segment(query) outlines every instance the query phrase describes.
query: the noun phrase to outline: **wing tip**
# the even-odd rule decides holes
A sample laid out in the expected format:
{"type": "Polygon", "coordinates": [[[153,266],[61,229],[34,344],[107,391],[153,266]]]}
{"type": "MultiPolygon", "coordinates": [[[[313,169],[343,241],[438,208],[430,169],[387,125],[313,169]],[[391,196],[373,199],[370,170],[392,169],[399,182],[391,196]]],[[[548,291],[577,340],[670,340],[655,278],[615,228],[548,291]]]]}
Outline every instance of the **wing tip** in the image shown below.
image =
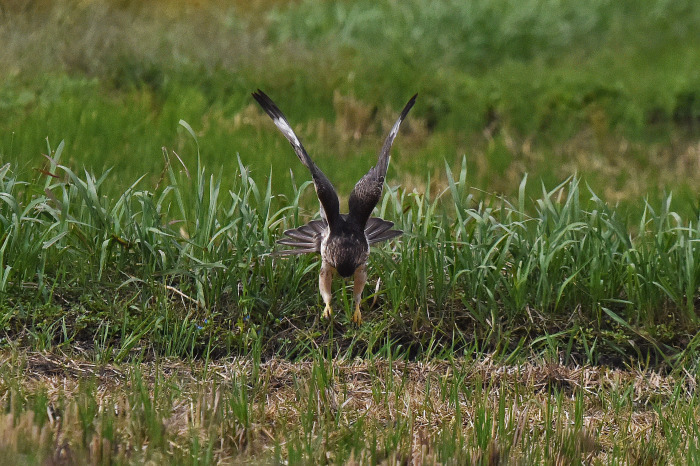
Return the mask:
{"type": "Polygon", "coordinates": [[[260,89],[258,88],[257,90],[251,93],[251,95],[265,111],[268,115],[274,119],[278,118],[282,114],[278,108],[271,98],[260,89]]]}
{"type": "Polygon", "coordinates": [[[270,100],[270,98],[259,88],[252,92],[251,95],[256,101],[262,105],[262,102],[270,100]]]}
{"type": "Polygon", "coordinates": [[[418,93],[415,93],[409,100],[405,106],[401,113],[401,120],[403,120],[414,105],[418,96],[418,93]]]}

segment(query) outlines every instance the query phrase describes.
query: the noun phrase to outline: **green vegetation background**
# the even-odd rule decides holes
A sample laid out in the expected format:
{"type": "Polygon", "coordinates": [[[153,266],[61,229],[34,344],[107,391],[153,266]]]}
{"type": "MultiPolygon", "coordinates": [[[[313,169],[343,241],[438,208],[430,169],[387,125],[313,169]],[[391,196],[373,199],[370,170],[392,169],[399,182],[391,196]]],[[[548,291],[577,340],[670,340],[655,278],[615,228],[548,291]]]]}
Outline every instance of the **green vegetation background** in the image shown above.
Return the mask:
{"type": "Polygon", "coordinates": [[[325,332],[301,332],[316,314],[313,258],[282,265],[263,260],[282,227],[313,215],[318,207],[310,189],[297,190],[309,178],[285,141],[249,97],[257,87],[266,91],[287,115],[313,157],[343,194],[372,165],[384,136],[407,98],[418,91],[419,99],[395,144],[387,183],[400,188],[381,205],[400,226],[420,228],[396,250],[378,255],[385,282],[380,303],[388,302],[392,312],[342,345],[349,355],[380,346],[382,338],[414,345],[424,354],[454,344],[514,352],[533,342],[556,352],[563,343],[596,363],[600,349],[642,358],[663,340],[678,354],[696,344],[698,264],[697,227],[700,202],[700,4],[694,1],[435,1],[234,2],[44,1],[14,0],[0,6],[0,150],[5,188],[4,207],[43,225],[44,214],[59,219],[36,237],[22,231],[10,213],[3,214],[2,289],[7,298],[2,323],[9,334],[45,346],[87,341],[122,360],[145,339],[167,354],[202,354],[212,343],[220,351],[250,351],[261,331],[288,354],[306,351],[325,332]],[[598,246],[608,248],[599,263],[582,273],[598,246]],[[485,254],[483,264],[463,252],[466,242],[485,254]],[[435,198],[449,192],[453,205],[436,210],[435,198]],[[516,241],[527,262],[513,263],[516,241]],[[61,169],[42,157],[59,153],[61,169]],[[525,227],[526,214],[534,215],[538,227],[525,227]],[[434,254],[424,257],[410,251],[430,249],[434,254]],[[532,311],[546,317],[535,325],[532,311]],[[575,173],[579,178],[554,189],[575,173]],[[465,333],[455,340],[453,328],[465,333]]]}
{"type": "Polygon", "coordinates": [[[111,185],[118,192],[145,173],[154,182],[162,169],[161,147],[175,150],[191,165],[194,157],[189,138],[176,123],[184,118],[198,134],[203,162],[210,168],[233,172],[237,153],[259,181],[271,171],[276,193],[290,193],[290,167],[301,182],[306,176],[283,141],[252,103],[250,92],[260,87],[274,98],[298,130],[311,154],[343,193],[370,167],[389,123],[408,97],[418,91],[420,98],[408,126],[397,141],[389,178],[394,185],[425,190],[426,172],[432,175],[434,193],[446,185],[443,162],[455,167],[466,153],[469,184],[479,191],[513,194],[525,173],[552,186],[577,171],[607,201],[638,205],[642,197],[659,198],[665,191],[674,190],[674,207],[688,213],[697,202],[700,114],[700,8],[695,1],[596,1],[586,2],[480,0],[476,1],[328,2],[224,2],[48,1],[14,0],[1,7],[0,157],[18,173],[32,173],[43,164],[47,137],[54,147],[63,139],[71,167],[99,173],[112,167],[111,185]]]}
{"type": "Polygon", "coordinates": [[[360,0],[356,1],[268,0],[3,0],[0,4],[0,458],[12,464],[166,464],[699,464],[700,256],[700,3],[696,0],[360,0]],[[334,282],[335,320],[320,320],[316,257],[278,258],[269,255],[283,230],[317,215],[318,205],[306,173],[287,143],[249,96],[258,87],[268,93],[287,115],[312,156],[344,195],[372,164],[385,134],[410,95],[420,94],[395,143],[380,213],[406,232],[403,237],[372,252],[361,327],[350,325],[351,293],[347,283],[334,282]]]}

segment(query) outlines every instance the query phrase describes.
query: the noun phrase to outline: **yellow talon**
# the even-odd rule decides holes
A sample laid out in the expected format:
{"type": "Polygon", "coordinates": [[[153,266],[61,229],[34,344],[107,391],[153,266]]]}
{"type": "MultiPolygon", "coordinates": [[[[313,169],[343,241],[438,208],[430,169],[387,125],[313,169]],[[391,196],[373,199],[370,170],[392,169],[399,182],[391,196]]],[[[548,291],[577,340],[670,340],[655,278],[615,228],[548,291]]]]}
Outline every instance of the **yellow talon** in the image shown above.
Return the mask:
{"type": "Polygon", "coordinates": [[[330,305],[328,304],[327,303],[322,314],[322,317],[326,319],[330,318],[332,313],[332,309],[330,305]]]}
{"type": "Polygon", "coordinates": [[[361,312],[359,304],[356,307],[352,317],[352,322],[353,322],[358,325],[362,325],[362,319],[361,312]]]}

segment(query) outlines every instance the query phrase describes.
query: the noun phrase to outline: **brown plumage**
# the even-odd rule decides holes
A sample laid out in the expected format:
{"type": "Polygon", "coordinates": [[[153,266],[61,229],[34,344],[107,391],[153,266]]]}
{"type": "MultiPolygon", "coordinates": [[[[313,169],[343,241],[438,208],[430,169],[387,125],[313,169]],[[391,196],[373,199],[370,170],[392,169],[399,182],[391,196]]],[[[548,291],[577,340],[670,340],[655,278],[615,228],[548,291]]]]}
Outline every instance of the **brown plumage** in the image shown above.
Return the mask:
{"type": "Polygon", "coordinates": [[[401,235],[403,231],[392,229],[393,223],[370,215],[381,197],[384,182],[390,159],[390,149],[402,122],[415,102],[416,94],[409,100],[387,137],[380,152],[377,165],[358,181],[349,197],[349,214],[341,214],[337,193],[326,176],[312,161],[284,115],[267,95],[259,90],[252,94],[290,143],[299,159],[310,171],[321,206],[321,219],[312,221],[300,227],[285,231],[285,238],[280,239],[277,243],[297,249],[283,250],[279,254],[321,253],[322,264],[319,279],[320,291],[325,303],[324,318],[331,315],[331,281],[334,270],[343,277],[354,275],[354,290],[355,310],[352,321],[361,323],[360,301],[362,291],[366,282],[366,264],[369,254],[369,246],[401,235]]]}

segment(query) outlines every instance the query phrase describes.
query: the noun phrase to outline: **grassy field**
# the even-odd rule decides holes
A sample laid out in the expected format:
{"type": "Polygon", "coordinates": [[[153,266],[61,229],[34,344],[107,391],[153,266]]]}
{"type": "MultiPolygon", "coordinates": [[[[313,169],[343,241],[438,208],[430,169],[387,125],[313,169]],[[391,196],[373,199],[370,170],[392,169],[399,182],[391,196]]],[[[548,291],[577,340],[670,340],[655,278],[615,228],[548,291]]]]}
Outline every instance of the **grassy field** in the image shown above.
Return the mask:
{"type": "Polygon", "coordinates": [[[291,363],[287,360],[225,359],[207,363],[167,359],[137,364],[95,364],[78,358],[34,353],[7,354],[0,362],[3,390],[7,392],[7,409],[0,416],[0,453],[11,464],[157,463],[196,464],[219,463],[402,464],[696,464],[699,458],[697,393],[688,380],[647,371],[628,371],[599,367],[566,367],[556,363],[505,365],[487,358],[477,361],[438,360],[418,362],[393,359],[389,345],[386,353],[361,361],[332,361],[319,352],[304,362],[291,363]]]}
{"type": "Polygon", "coordinates": [[[516,2],[501,0],[462,2],[228,2],[44,1],[15,0],[0,7],[0,258],[0,455],[22,464],[266,463],[643,464],[697,464],[700,412],[696,393],[700,319],[700,7],[693,1],[661,2],[516,2]],[[376,211],[406,232],[402,238],[372,251],[361,327],[351,325],[351,284],[334,282],[334,320],[321,321],[317,257],[282,258],[271,254],[282,231],[317,216],[318,204],[308,176],[283,138],[249,95],[262,87],[283,109],[314,159],[344,196],[374,162],[380,143],[408,97],[418,91],[419,99],[396,140],[384,195],[376,211]]]}

